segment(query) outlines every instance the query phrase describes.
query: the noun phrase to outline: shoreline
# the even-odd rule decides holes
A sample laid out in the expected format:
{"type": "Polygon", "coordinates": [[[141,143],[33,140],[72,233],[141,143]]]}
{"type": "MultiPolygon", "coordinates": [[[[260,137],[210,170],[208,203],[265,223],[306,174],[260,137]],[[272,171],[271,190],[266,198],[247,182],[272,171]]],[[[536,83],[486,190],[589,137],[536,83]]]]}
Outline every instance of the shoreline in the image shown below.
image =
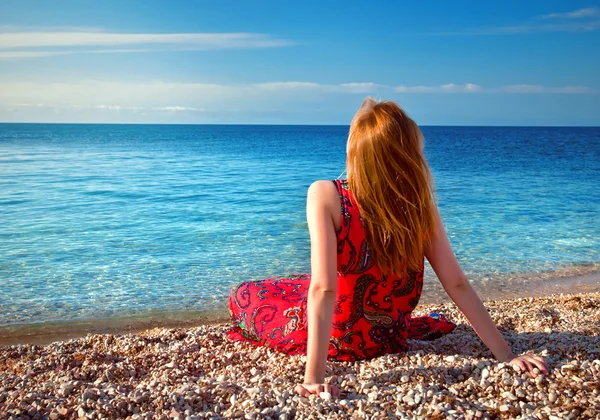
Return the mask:
{"type": "MultiPolygon", "coordinates": [[[[88,334],[124,334],[135,333],[155,328],[189,328],[201,325],[225,324],[230,320],[225,297],[221,308],[201,311],[151,311],[146,314],[102,319],[90,319],[67,321],[55,321],[11,324],[0,327],[0,348],[16,344],[27,344],[44,345],[49,343],[82,337],[88,334]]],[[[512,275],[485,283],[473,282],[473,286],[484,302],[491,302],[521,298],[534,298],[562,294],[592,293],[600,292],[600,271],[594,266],[580,268],[579,273],[573,274],[573,270],[555,271],[522,280],[522,276],[512,275]]],[[[427,278],[417,312],[421,306],[451,302],[436,279],[427,278]]]]}
{"type": "Polygon", "coordinates": [[[596,418],[600,413],[600,293],[586,293],[487,302],[485,306],[516,354],[531,353],[545,357],[550,371],[548,376],[535,376],[514,369],[511,365],[495,361],[456,307],[449,303],[423,305],[415,312],[419,315],[435,311],[444,313],[458,325],[452,333],[432,341],[409,340],[406,351],[355,362],[329,362],[327,369],[327,380],[343,389],[340,399],[325,394],[303,398],[293,394],[293,387],[302,381],[306,357],[291,356],[268,349],[225,339],[225,325],[207,325],[190,328],[157,328],[136,334],[114,335],[94,335],[43,346],[27,345],[0,347],[0,417],[13,418],[105,418],[157,419],[244,418],[305,419],[319,417],[336,419],[353,418],[386,418],[390,415],[405,418],[460,419],[529,418],[596,418]]]}

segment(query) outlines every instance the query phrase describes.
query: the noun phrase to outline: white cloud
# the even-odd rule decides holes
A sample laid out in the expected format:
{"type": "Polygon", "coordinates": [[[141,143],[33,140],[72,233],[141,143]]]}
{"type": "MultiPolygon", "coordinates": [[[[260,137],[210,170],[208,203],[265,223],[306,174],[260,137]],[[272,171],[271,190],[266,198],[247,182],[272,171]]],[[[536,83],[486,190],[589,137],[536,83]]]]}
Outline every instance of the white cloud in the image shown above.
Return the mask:
{"type": "Polygon", "coordinates": [[[377,89],[382,88],[389,88],[386,86],[373,83],[345,83],[338,86],[343,90],[353,93],[370,93],[377,89]]]}
{"type": "Polygon", "coordinates": [[[52,51],[0,51],[0,60],[9,60],[29,58],[36,58],[54,56],[61,55],[70,54],[70,52],[52,51]]]}
{"type": "Polygon", "coordinates": [[[94,54],[117,53],[144,52],[151,51],[150,49],[100,49],[98,50],[80,50],[58,51],[0,51],[0,60],[11,60],[31,58],[36,58],[54,56],[74,54],[94,54]]]}
{"type": "MultiPolygon", "coordinates": [[[[241,109],[253,109],[258,106],[268,106],[276,109],[282,101],[301,103],[317,103],[336,96],[365,95],[372,89],[379,88],[378,94],[393,97],[394,92],[405,94],[568,94],[599,94],[599,90],[583,86],[550,87],[533,84],[512,85],[487,88],[474,83],[460,84],[451,83],[435,86],[421,85],[409,86],[403,85],[394,87],[367,82],[363,83],[324,84],[310,82],[275,82],[251,84],[228,85],[201,83],[177,83],[153,82],[136,83],[89,81],[70,83],[0,82],[0,109],[41,108],[51,108],[67,110],[98,110],[114,112],[163,112],[167,113],[206,112],[217,110],[230,110],[233,104],[241,109]]],[[[0,111],[0,120],[4,119],[0,111]]]]}
{"type": "Polygon", "coordinates": [[[547,87],[540,85],[533,85],[524,84],[520,85],[510,85],[502,87],[500,91],[507,93],[515,93],[538,94],[550,93],[561,94],[590,94],[597,93],[596,90],[588,87],[580,86],[549,87],[547,87]]]}
{"type": "Polygon", "coordinates": [[[116,53],[139,52],[164,49],[175,50],[245,49],[281,47],[294,44],[290,41],[276,38],[268,34],[252,33],[119,33],[92,31],[17,31],[0,33],[0,59],[13,59],[36,58],[68,54],[89,53],[116,53]],[[143,46],[143,48],[124,48],[109,49],[105,48],[95,49],[101,47],[120,47],[123,46],[143,46]]]}
{"type": "Polygon", "coordinates": [[[552,13],[539,16],[539,18],[544,19],[574,19],[591,18],[600,16],[600,8],[596,7],[592,7],[588,8],[584,8],[576,10],[570,12],[560,13],[552,13]]]}
{"type": "Polygon", "coordinates": [[[468,83],[464,85],[457,85],[453,83],[437,86],[425,86],[421,85],[417,86],[407,86],[401,85],[394,88],[395,91],[401,93],[473,93],[482,91],[482,87],[476,84],[468,83]]]}
{"type": "Polygon", "coordinates": [[[523,84],[521,85],[511,85],[502,87],[501,90],[508,93],[544,93],[544,87],[540,85],[531,85],[523,84]]]}
{"type": "Polygon", "coordinates": [[[318,91],[335,93],[335,92],[358,93],[364,93],[366,94],[374,92],[378,88],[390,88],[384,85],[381,85],[370,82],[356,83],[330,84],[320,84],[312,82],[305,82],[292,81],[288,82],[277,82],[261,83],[252,85],[249,87],[273,91],[283,91],[287,90],[302,91],[318,91]]]}
{"type": "Polygon", "coordinates": [[[250,33],[181,33],[161,34],[155,33],[141,34],[83,32],[14,32],[12,33],[0,33],[0,48],[5,49],[40,47],[67,47],[98,46],[143,45],[171,44],[196,47],[200,49],[229,48],[256,48],[289,45],[289,41],[276,39],[264,34],[250,33]]]}
{"type": "Polygon", "coordinates": [[[435,35],[505,35],[535,33],[560,32],[591,32],[600,29],[600,7],[590,7],[563,13],[551,13],[534,17],[533,21],[525,22],[518,25],[468,29],[456,32],[446,32],[438,33],[435,35]],[[540,19],[546,21],[540,23],[540,19]]]}
{"type": "Polygon", "coordinates": [[[173,112],[183,112],[188,111],[199,112],[204,110],[202,109],[192,107],[174,106],[167,106],[163,107],[155,107],[151,109],[155,110],[173,112]]]}
{"type": "Polygon", "coordinates": [[[292,90],[307,89],[318,89],[322,87],[322,85],[316,83],[308,82],[301,82],[291,81],[289,82],[277,82],[261,83],[253,85],[255,87],[260,89],[271,90],[287,90],[294,89],[292,90]]]}
{"type": "Polygon", "coordinates": [[[119,112],[122,111],[161,111],[173,113],[176,112],[200,112],[204,111],[203,109],[183,106],[170,106],[154,107],[134,106],[112,105],[103,104],[95,105],[84,105],[80,104],[70,105],[56,105],[41,103],[20,103],[12,105],[11,108],[55,108],[65,110],[74,110],[91,109],[111,111],[119,112]]]}
{"type": "Polygon", "coordinates": [[[600,29],[600,20],[594,20],[590,21],[586,21],[568,22],[551,24],[535,25],[522,25],[494,28],[487,30],[480,31],[479,34],[518,34],[531,33],[554,32],[590,32],[600,29]]]}

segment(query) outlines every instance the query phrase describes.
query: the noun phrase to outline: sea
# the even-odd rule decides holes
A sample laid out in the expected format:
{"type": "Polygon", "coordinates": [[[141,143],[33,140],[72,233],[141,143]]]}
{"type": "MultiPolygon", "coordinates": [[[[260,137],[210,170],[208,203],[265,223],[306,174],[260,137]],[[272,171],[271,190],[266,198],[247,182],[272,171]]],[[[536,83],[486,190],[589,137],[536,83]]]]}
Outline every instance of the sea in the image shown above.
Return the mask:
{"type": "MultiPolygon", "coordinates": [[[[305,215],[306,190],[314,180],[337,178],[344,170],[348,126],[4,124],[0,124],[0,333],[85,322],[110,324],[111,320],[204,320],[227,317],[228,291],[239,282],[310,271],[310,246],[305,215]]],[[[600,127],[458,127],[424,126],[425,152],[433,173],[437,200],[451,243],[465,273],[485,300],[547,293],[600,290],[600,127]]],[[[447,300],[433,271],[427,268],[423,301],[431,303],[447,300]]]]}

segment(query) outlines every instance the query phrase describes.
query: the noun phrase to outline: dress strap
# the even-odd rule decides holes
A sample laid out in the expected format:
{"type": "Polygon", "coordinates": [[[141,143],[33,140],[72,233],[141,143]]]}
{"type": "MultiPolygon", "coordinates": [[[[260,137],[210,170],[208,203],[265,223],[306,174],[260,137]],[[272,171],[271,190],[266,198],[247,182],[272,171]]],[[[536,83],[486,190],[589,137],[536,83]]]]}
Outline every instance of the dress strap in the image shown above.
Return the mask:
{"type": "Polygon", "coordinates": [[[352,205],[351,202],[352,200],[349,191],[347,187],[347,180],[340,180],[338,179],[333,181],[336,186],[339,195],[341,212],[340,229],[337,233],[339,238],[340,233],[341,234],[345,235],[349,229],[350,225],[350,218],[351,220],[350,209],[347,207],[352,205]]]}

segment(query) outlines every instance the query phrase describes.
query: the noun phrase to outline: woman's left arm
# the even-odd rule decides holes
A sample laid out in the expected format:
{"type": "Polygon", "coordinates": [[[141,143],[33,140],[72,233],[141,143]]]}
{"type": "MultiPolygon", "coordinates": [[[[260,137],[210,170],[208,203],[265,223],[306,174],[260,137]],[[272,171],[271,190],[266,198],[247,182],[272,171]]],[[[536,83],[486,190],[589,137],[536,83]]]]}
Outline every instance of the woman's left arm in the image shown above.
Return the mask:
{"type": "Polygon", "coordinates": [[[336,187],[329,181],[317,181],[309,187],[307,201],[307,219],[309,228],[311,244],[311,284],[308,292],[307,307],[307,333],[308,333],[306,370],[303,384],[297,385],[295,391],[302,396],[306,396],[326,391],[335,396],[339,396],[339,390],[335,387],[325,383],[326,364],[333,319],[333,314],[337,289],[337,239],[331,206],[333,204],[331,187],[336,187]]]}

